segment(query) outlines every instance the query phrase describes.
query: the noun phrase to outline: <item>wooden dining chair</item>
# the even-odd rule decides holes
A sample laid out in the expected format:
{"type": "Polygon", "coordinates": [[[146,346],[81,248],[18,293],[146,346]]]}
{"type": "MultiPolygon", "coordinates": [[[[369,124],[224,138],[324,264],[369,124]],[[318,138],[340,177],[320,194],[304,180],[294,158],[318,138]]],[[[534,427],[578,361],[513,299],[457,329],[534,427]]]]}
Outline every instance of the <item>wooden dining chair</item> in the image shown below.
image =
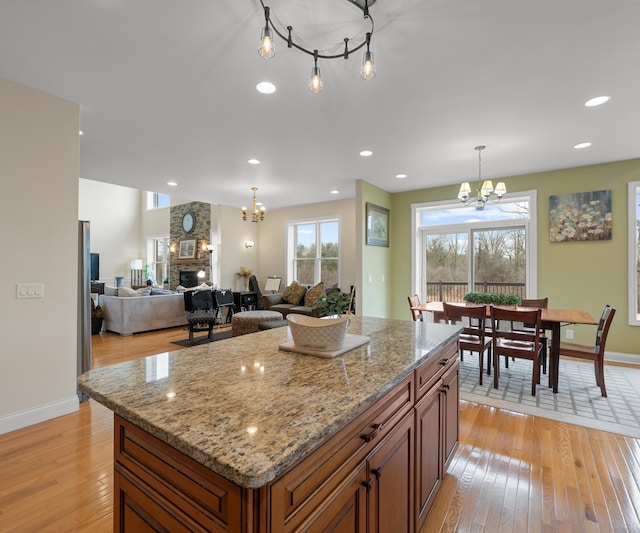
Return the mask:
{"type": "Polygon", "coordinates": [[[492,341],[494,382],[494,388],[499,389],[499,362],[500,356],[531,360],[533,364],[532,379],[532,396],[536,395],[536,386],[540,380],[540,358],[541,346],[540,342],[541,326],[541,309],[519,310],[491,306],[492,341]],[[519,323],[532,325],[532,330],[516,330],[504,327],[504,324],[519,323]]]}
{"type": "Polygon", "coordinates": [[[596,334],[594,345],[585,345],[574,343],[561,342],[559,352],[560,356],[564,356],[571,357],[593,361],[596,383],[599,387],[603,397],[607,397],[604,374],[604,364],[605,346],[607,337],[616,309],[609,306],[605,305],[598,324],[596,334]]]}
{"type": "Polygon", "coordinates": [[[422,311],[416,309],[412,309],[412,308],[420,305],[420,299],[418,295],[408,297],[408,301],[411,314],[413,321],[423,321],[423,315],[422,311]]]}
{"type": "MultiPolygon", "coordinates": [[[[549,339],[546,335],[543,329],[540,337],[541,347],[541,356],[540,356],[542,371],[545,375],[547,372],[548,348],[548,343],[549,339]]],[[[548,297],[543,298],[533,299],[522,299],[521,304],[522,307],[526,307],[544,309],[548,308],[548,297]]],[[[525,330],[531,330],[532,326],[527,324],[523,324],[518,327],[525,330]]]]}
{"type": "Polygon", "coordinates": [[[487,310],[485,305],[457,305],[443,302],[444,320],[446,324],[459,324],[463,326],[463,330],[459,337],[458,346],[461,358],[463,351],[477,352],[479,356],[479,384],[482,385],[483,381],[483,369],[484,355],[485,351],[489,350],[489,358],[491,353],[491,337],[486,335],[485,322],[487,315],[487,310]]]}

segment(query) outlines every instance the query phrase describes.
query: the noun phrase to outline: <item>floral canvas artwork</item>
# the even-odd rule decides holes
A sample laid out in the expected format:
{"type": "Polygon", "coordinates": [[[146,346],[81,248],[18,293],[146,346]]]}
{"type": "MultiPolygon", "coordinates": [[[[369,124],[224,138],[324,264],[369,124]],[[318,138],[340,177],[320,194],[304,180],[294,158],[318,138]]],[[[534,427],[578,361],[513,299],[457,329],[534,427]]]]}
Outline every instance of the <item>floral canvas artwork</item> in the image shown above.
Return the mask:
{"type": "Polygon", "coordinates": [[[597,191],[550,196],[550,242],[610,240],[612,236],[611,190],[597,191]]]}

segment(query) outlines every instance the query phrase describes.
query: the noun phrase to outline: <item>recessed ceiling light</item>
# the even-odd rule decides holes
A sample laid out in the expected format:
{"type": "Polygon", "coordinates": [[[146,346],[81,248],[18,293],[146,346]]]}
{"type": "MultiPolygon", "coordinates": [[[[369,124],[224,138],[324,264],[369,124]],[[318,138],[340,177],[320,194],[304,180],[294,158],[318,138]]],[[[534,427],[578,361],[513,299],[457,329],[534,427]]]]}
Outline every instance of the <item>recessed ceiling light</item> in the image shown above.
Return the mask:
{"type": "Polygon", "coordinates": [[[269,82],[261,82],[256,85],[256,88],[260,93],[265,94],[270,94],[275,93],[276,89],[275,85],[269,82]]]}
{"type": "Polygon", "coordinates": [[[339,191],[335,189],[333,190],[331,190],[330,193],[336,195],[334,194],[339,194],[339,191]]]}
{"type": "Polygon", "coordinates": [[[256,165],[260,164],[260,161],[256,159],[253,158],[248,160],[248,163],[252,165],[256,165]]]}
{"type": "Polygon", "coordinates": [[[364,150],[360,152],[360,155],[363,157],[368,157],[372,155],[373,153],[372,151],[368,150],[364,150]]]}
{"type": "Polygon", "coordinates": [[[400,179],[405,179],[407,176],[407,174],[399,173],[401,174],[397,174],[396,173],[395,178],[400,179]]]}
{"type": "Polygon", "coordinates": [[[603,104],[609,101],[612,98],[609,96],[600,96],[592,98],[585,102],[585,106],[590,107],[598,106],[603,104]]]}
{"type": "Polygon", "coordinates": [[[581,142],[583,143],[579,143],[574,146],[575,149],[583,149],[591,146],[593,144],[590,142],[581,142]]]}
{"type": "Polygon", "coordinates": [[[170,186],[174,187],[178,185],[177,182],[173,181],[171,181],[167,182],[167,185],[170,186]]]}

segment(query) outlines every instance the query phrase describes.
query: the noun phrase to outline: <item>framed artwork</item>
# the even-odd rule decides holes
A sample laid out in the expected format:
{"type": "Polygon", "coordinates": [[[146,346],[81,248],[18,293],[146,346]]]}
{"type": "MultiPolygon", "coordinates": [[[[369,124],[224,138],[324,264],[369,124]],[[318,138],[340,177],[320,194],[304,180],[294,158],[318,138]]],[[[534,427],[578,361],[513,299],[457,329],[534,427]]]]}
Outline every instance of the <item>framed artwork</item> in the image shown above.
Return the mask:
{"type": "Polygon", "coordinates": [[[181,240],[179,244],[179,248],[178,259],[191,259],[195,258],[196,240],[181,240]]]}
{"type": "Polygon", "coordinates": [[[368,245],[389,247],[389,209],[366,202],[366,244],[368,245]]]}
{"type": "Polygon", "coordinates": [[[612,221],[611,190],[596,191],[550,196],[549,216],[550,242],[587,241],[608,240],[612,239],[612,221]]]}

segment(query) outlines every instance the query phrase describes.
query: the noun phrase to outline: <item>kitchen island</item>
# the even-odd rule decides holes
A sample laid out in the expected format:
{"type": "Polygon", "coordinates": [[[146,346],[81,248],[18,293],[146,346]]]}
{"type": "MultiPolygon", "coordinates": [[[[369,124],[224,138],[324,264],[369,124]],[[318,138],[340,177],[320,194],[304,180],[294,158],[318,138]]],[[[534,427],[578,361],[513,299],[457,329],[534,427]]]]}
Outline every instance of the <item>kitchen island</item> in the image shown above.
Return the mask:
{"type": "Polygon", "coordinates": [[[279,328],[92,370],[79,377],[79,390],[114,411],[114,530],[279,532],[284,531],[418,531],[458,442],[458,397],[457,326],[353,316],[348,333],[370,337],[370,342],[335,358],[326,359],[279,350],[278,345],[290,339],[288,328],[279,328]]]}

